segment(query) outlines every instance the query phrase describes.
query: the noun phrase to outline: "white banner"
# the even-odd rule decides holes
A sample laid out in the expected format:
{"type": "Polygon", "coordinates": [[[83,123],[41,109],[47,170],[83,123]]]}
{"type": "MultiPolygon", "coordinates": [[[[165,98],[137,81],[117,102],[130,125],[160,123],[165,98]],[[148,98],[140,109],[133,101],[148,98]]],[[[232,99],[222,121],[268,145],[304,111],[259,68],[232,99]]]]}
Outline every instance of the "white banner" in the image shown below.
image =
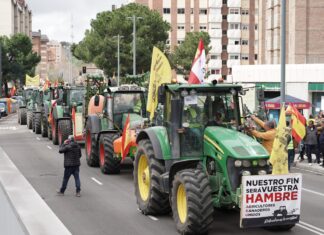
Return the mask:
{"type": "Polygon", "coordinates": [[[263,175],[243,176],[242,181],[242,195],[241,218],[241,227],[260,227],[293,224],[298,223],[300,215],[302,180],[301,174],[287,174],[285,175],[263,175]]]}

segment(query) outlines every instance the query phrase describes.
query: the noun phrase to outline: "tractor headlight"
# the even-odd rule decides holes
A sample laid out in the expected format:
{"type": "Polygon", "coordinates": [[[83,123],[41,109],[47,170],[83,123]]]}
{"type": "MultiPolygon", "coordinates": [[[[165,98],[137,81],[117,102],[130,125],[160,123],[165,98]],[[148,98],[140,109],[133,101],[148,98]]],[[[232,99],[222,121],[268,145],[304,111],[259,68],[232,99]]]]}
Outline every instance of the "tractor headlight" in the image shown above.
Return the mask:
{"type": "Polygon", "coordinates": [[[258,161],[258,165],[262,167],[266,166],[267,164],[267,163],[266,159],[261,159],[258,161]]]}
{"type": "Polygon", "coordinates": [[[188,91],[187,90],[183,90],[182,92],[181,90],[181,96],[183,97],[188,96],[188,91]]]}
{"type": "Polygon", "coordinates": [[[243,160],[243,164],[242,162],[243,167],[250,167],[251,166],[251,162],[248,160],[243,160]]]}
{"type": "Polygon", "coordinates": [[[251,174],[251,172],[249,171],[243,171],[242,174],[242,176],[250,176],[251,174]]]}
{"type": "Polygon", "coordinates": [[[235,167],[241,167],[242,165],[242,161],[240,160],[236,160],[234,163],[235,167]]]}
{"type": "Polygon", "coordinates": [[[268,173],[264,170],[259,170],[258,173],[258,175],[266,175],[268,173]]]}

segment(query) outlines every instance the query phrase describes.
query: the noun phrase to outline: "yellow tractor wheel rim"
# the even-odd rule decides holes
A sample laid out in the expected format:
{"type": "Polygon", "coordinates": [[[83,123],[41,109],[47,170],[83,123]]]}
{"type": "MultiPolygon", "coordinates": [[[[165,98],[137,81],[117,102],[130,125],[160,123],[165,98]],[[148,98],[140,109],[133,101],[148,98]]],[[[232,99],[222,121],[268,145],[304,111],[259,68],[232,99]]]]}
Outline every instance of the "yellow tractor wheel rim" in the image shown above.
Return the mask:
{"type": "Polygon", "coordinates": [[[147,201],[148,197],[149,197],[150,187],[150,175],[148,163],[147,159],[145,155],[141,155],[139,160],[138,169],[138,183],[139,191],[141,198],[143,201],[147,201]]]}
{"type": "Polygon", "coordinates": [[[186,222],[187,216],[187,201],[185,188],[183,184],[180,184],[177,191],[177,209],[179,218],[182,224],[184,224],[186,222]]]}

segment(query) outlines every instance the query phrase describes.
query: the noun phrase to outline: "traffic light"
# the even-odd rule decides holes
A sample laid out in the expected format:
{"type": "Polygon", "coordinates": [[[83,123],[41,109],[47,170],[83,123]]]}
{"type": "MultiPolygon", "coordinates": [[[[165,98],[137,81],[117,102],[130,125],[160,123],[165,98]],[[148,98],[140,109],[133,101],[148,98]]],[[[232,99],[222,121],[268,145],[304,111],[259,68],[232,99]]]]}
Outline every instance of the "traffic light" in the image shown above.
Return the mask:
{"type": "Polygon", "coordinates": [[[82,69],[82,71],[85,75],[86,71],[86,66],[83,66],[82,69]]]}
{"type": "Polygon", "coordinates": [[[257,90],[257,99],[260,101],[264,101],[265,100],[265,96],[264,91],[262,88],[261,90],[257,90]]]}

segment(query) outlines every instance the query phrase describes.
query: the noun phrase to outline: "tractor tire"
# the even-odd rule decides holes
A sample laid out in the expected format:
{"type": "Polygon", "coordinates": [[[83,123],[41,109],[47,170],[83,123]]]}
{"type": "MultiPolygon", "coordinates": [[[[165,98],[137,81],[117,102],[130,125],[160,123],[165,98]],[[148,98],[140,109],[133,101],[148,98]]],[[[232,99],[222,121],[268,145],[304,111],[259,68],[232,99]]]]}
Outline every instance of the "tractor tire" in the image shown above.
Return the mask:
{"type": "Polygon", "coordinates": [[[135,158],[134,163],[134,176],[135,194],[137,201],[138,206],[142,213],[146,215],[148,214],[152,215],[167,214],[171,211],[168,194],[164,193],[160,191],[159,181],[160,177],[165,171],[165,167],[162,161],[155,158],[155,155],[151,141],[147,139],[139,141],[138,148],[135,158]]]}
{"type": "Polygon", "coordinates": [[[283,225],[273,226],[263,227],[265,230],[277,232],[282,231],[288,231],[292,229],[295,225],[296,224],[291,224],[289,225],[283,225]]]}
{"type": "Polygon", "coordinates": [[[113,143],[119,136],[119,135],[114,133],[112,134],[105,134],[100,136],[99,149],[99,166],[101,170],[102,173],[107,174],[119,174],[120,172],[120,164],[121,160],[120,158],[116,158],[114,154],[114,150],[113,143]]]}
{"type": "Polygon", "coordinates": [[[209,185],[209,181],[206,173],[202,169],[196,168],[198,169],[186,169],[181,171],[176,174],[172,183],[171,201],[174,221],[180,234],[206,234],[210,225],[213,221],[213,207],[211,189],[209,185]]]}
{"type": "Polygon", "coordinates": [[[48,135],[48,123],[46,119],[47,118],[42,116],[41,123],[41,133],[42,137],[47,137],[48,135]]]}
{"type": "Polygon", "coordinates": [[[32,126],[33,117],[33,113],[31,111],[27,111],[27,127],[28,129],[32,129],[33,125],[32,126]]]}
{"type": "Polygon", "coordinates": [[[18,124],[22,123],[21,122],[21,115],[19,110],[19,108],[17,112],[18,116],[17,114],[18,120],[18,124]]]}
{"type": "Polygon", "coordinates": [[[58,145],[58,123],[55,119],[52,126],[52,142],[54,145],[58,145]]]}
{"type": "Polygon", "coordinates": [[[88,128],[86,131],[85,146],[86,158],[88,166],[93,167],[97,167],[99,164],[99,155],[98,157],[99,152],[97,143],[96,139],[95,134],[91,134],[91,132],[88,128]]]}
{"type": "Polygon", "coordinates": [[[66,139],[68,139],[69,135],[71,135],[73,134],[72,129],[72,125],[71,120],[61,120],[59,121],[58,122],[58,144],[61,145],[63,144],[66,139]]]}
{"type": "Polygon", "coordinates": [[[35,113],[34,116],[34,129],[36,134],[41,134],[41,113],[35,113]]]}
{"type": "Polygon", "coordinates": [[[48,127],[47,125],[47,136],[49,140],[52,140],[52,131],[50,125],[50,123],[47,123],[48,127]]]}
{"type": "Polygon", "coordinates": [[[27,115],[26,108],[22,108],[19,110],[20,124],[22,125],[26,125],[27,123],[27,115]]]}

